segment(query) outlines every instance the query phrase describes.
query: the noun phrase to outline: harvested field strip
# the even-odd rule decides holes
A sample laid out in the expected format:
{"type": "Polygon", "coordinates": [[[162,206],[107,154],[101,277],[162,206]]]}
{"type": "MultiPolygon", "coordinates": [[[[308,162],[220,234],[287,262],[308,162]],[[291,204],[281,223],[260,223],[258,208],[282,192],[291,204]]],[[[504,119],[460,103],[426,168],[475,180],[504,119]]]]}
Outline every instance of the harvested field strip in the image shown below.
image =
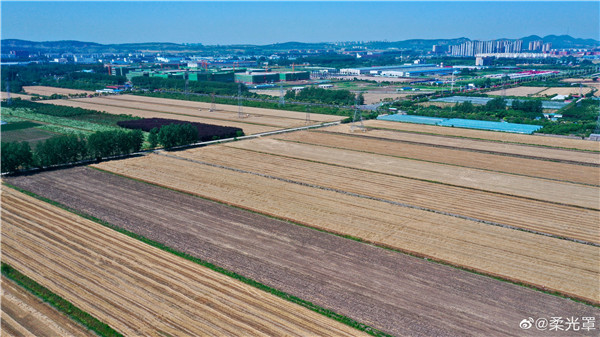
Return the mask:
{"type": "Polygon", "coordinates": [[[42,337],[67,336],[97,336],[82,326],[74,322],[66,316],[33,295],[23,288],[2,275],[2,283],[1,330],[2,336],[38,336],[42,337]]]}
{"type": "Polygon", "coordinates": [[[494,335],[520,335],[522,331],[516,324],[529,315],[540,317],[549,312],[559,311],[578,317],[588,317],[600,313],[597,308],[443,265],[339,237],[192,196],[86,167],[79,167],[66,170],[45,172],[40,174],[7,178],[8,182],[61,203],[72,209],[84,209],[90,215],[215,264],[237,273],[335,311],[395,335],[425,336],[494,335]]]}
{"type": "MultiPolygon", "coordinates": [[[[24,100],[30,100],[32,96],[28,95],[20,94],[16,94],[11,92],[10,95],[11,98],[20,98],[24,100]]],[[[8,96],[7,92],[0,92],[0,99],[2,99],[3,100],[8,98],[8,96]]]]}
{"type": "Polygon", "coordinates": [[[552,136],[528,135],[500,132],[474,130],[468,129],[438,126],[424,125],[409,123],[394,122],[375,120],[369,120],[364,122],[365,127],[392,130],[439,135],[453,136],[463,138],[468,138],[488,140],[510,143],[525,144],[567,149],[574,149],[597,152],[600,152],[600,143],[593,141],[556,137],[552,136]]]}
{"type": "Polygon", "coordinates": [[[441,146],[460,149],[480,151],[485,153],[513,155],[514,156],[535,159],[542,159],[572,163],[591,164],[600,165],[600,156],[596,153],[585,151],[570,150],[553,148],[545,148],[537,146],[525,145],[510,143],[500,143],[492,141],[469,139],[438,135],[432,135],[390,130],[376,129],[370,129],[365,133],[354,133],[350,131],[347,125],[339,125],[320,129],[326,132],[333,132],[350,135],[354,135],[367,138],[386,139],[403,142],[409,142],[417,144],[441,146]]]}
{"type": "Polygon", "coordinates": [[[479,191],[409,179],[396,176],[341,167],[267,154],[224,146],[213,146],[177,152],[176,156],[273,176],[332,189],[342,189],[347,192],[359,194],[437,211],[455,214],[501,225],[505,225],[586,242],[600,243],[600,230],[598,226],[600,212],[490,193],[479,191]]]}
{"type": "Polygon", "coordinates": [[[226,144],[228,146],[312,161],[394,175],[404,177],[441,183],[456,186],[551,202],[559,204],[575,206],[597,210],[599,206],[600,195],[597,187],[555,181],[479,170],[393,157],[382,155],[366,153],[343,149],[338,149],[306,144],[302,144],[268,138],[261,138],[226,144]]]}
{"type": "MultiPolygon", "coordinates": [[[[162,113],[174,114],[195,117],[217,120],[241,121],[237,113],[229,112],[226,113],[220,112],[197,111],[199,109],[176,107],[167,107],[149,103],[119,101],[102,98],[85,98],[83,99],[73,99],[72,101],[90,104],[95,104],[102,107],[109,106],[120,108],[124,108],[162,113]]],[[[305,125],[304,120],[298,120],[273,117],[265,117],[252,115],[243,119],[245,123],[250,123],[284,128],[305,125]]]]}
{"type": "Polygon", "coordinates": [[[44,96],[50,96],[53,94],[59,94],[63,95],[74,94],[83,94],[81,93],[90,94],[94,94],[94,92],[92,91],[76,89],[61,88],[57,87],[39,86],[24,86],[22,90],[29,94],[36,94],[44,96]]]}
{"type": "Polygon", "coordinates": [[[49,100],[45,101],[39,101],[44,103],[75,107],[79,107],[101,111],[113,114],[123,114],[146,118],[150,118],[154,117],[159,118],[174,119],[193,122],[236,127],[242,128],[246,134],[252,134],[278,130],[279,128],[268,126],[252,124],[248,123],[209,119],[174,114],[144,111],[135,109],[121,108],[84,103],[71,100],[49,100]]]}
{"type": "Polygon", "coordinates": [[[32,279],[125,334],[216,335],[232,334],[251,335],[358,335],[360,332],[311,311],[184,259],[156,248],[49,204],[7,188],[3,188],[2,245],[3,259],[32,279]]]}
{"type": "Polygon", "coordinates": [[[509,88],[505,90],[499,90],[489,91],[485,94],[491,95],[505,96],[515,96],[528,97],[539,93],[549,88],[545,87],[530,87],[520,86],[513,88],[509,88]]]}
{"type": "Polygon", "coordinates": [[[584,166],[562,163],[541,161],[533,159],[509,157],[501,155],[474,152],[457,149],[440,148],[434,146],[399,143],[383,139],[376,139],[357,136],[318,132],[297,132],[288,134],[274,136],[277,139],[301,143],[363,152],[430,162],[511,174],[596,186],[600,185],[600,167],[590,166],[584,166]]]}
{"type": "Polygon", "coordinates": [[[261,177],[173,159],[158,155],[150,155],[144,157],[98,164],[93,166],[112,172],[240,207],[339,234],[353,236],[366,241],[427,257],[488,274],[554,291],[596,303],[600,300],[597,280],[600,275],[600,266],[596,263],[600,248],[548,237],[484,224],[429,212],[391,205],[383,202],[365,199],[261,177]]]}
{"type": "MultiPolygon", "coordinates": [[[[120,95],[116,96],[109,96],[110,99],[117,100],[144,102],[175,106],[188,107],[199,109],[207,110],[211,107],[211,103],[161,98],[145,96],[129,95],[120,95]]],[[[304,120],[306,113],[294,111],[262,108],[248,107],[244,106],[243,108],[244,112],[257,115],[266,116],[271,116],[288,118],[304,120]]],[[[311,120],[321,122],[328,122],[337,121],[344,118],[340,116],[321,114],[315,114],[311,113],[311,120]]],[[[217,111],[230,112],[238,113],[238,106],[221,104],[215,104],[217,111]]]]}

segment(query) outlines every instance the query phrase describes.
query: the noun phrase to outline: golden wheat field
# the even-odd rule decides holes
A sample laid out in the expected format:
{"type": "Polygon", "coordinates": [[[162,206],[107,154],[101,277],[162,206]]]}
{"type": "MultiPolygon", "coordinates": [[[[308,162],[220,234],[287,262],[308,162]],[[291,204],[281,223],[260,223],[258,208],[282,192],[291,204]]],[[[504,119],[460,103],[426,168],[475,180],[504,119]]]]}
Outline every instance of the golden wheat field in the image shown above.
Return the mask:
{"type": "Polygon", "coordinates": [[[24,274],[125,335],[223,335],[272,336],[276,335],[299,336],[315,335],[330,336],[360,335],[360,332],[326,317],[174,255],[158,249],[64,210],[11,189],[2,187],[2,260],[24,274]]]}

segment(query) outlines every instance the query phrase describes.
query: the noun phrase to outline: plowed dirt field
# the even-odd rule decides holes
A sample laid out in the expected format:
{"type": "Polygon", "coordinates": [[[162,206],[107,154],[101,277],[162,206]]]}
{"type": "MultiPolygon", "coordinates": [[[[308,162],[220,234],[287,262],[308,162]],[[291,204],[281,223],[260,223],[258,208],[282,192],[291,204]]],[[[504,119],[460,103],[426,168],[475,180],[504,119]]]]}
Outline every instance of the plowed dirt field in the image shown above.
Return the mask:
{"type": "Polygon", "coordinates": [[[143,157],[102,163],[94,166],[116,173],[267,214],[294,221],[333,232],[357,237],[367,241],[430,257],[453,264],[556,291],[595,302],[600,302],[600,291],[597,286],[597,281],[600,276],[600,267],[597,262],[600,251],[597,247],[499,227],[420,210],[407,208],[382,202],[291,183],[251,174],[238,172],[158,155],[151,155],[143,157]]]}
{"type": "MultiPolygon", "coordinates": [[[[426,336],[522,336],[522,331],[517,324],[525,317],[546,317],[554,313],[579,317],[599,316],[600,312],[592,307],[504,282],[335,236],[144,183],[91,169],[79,167],[66,170],[9,178],[8,182],[116,225],[289,293],[395,335],[426,336]]],[[[226,152],[223,157],[229,157],[232,153],[226,152]]]]}
{"type": "Polygon", "coordinates": [[[24,274],[125,335],[262,335],[266,336],[283,335],[305,336],[310,335],[345,336],[362,335],[355,330],[307,309],[296,305],[179,257],[155,248],[103,226],[11,189],[2,187],[2,259],[24,274]]]}

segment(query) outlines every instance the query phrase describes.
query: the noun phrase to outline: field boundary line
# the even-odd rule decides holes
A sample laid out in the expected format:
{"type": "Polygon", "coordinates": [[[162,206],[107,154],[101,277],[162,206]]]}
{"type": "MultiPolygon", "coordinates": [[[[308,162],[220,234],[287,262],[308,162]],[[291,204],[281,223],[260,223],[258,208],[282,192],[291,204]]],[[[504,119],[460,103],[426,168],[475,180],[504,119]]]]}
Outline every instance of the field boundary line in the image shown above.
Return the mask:
{"type": "Polygon", "coordinates": [[[163,153],[157,153],[160,155],[171,158],[222,169],[259,176],[275,180],[323,190],[330,191],[351,196],[378,201],[402,207],[430,212],[485,224],[489,225],[541,235],[577,243],[600,247],[600,244],[596,243],[557,235],[495,222],[443,211],[441,211],[429,208],[395,201],[371,196],[342,190],[303,182],[245,170],[230,167],[196,160],[163,153]]]}
{"type": "Polygon", "coordinates": [[[234,147],[237,149],[241,149],[247,151],[286,158],[301,160],[309,162],[317,163],[336,167],[340,167],[364,172],[381,174],[396,177],[413,180],[437,184],[447,186],[493,194],[534,201],[569,207],[595,211],[600,211],[600,209],[568,204],[557,202],[544,200],[523,196],[514,195],[501,192],[479,189],[472,187],[457,185],[433,180],[411,177],[390,173],[374,171],[362,168],[351,167],[333,163],[329,163],[315,160],[293,157],[288,155],[277,154],[251,149],[234,147]]]}
{"type": "MultiPolygon", "coordinates": [[[[109,171],[96,167],[89,167],[99,171],[153,186],[199,198],[256,214],[313,230],[366,244],[383,249],[425,260],[475,274],[483,276],[499,281],[513,284],[541,292],[550,295],[567,299],[590,306],[600,308],[600,304],[592,300],[569,293],[564,293],[532,283],[527,283],[517,279],[491,273],[464,265],[450,263],[450,262],[432,257],[415,251],[407,250],[357,237],[351,235],[325,229],[291,219],[268,213],[264,213],[250,208],[216,199],[203,196],[144,180],[109,171]]],[[[24,192],[41,200],[47,200],[45,198],[23,189],[24,192]]],[[[12,185],[4,182],[5,185],[12,187],[12,185]]],[[[19,187],[13,187],[18,190],[22,190],[19,187]]],[[[79,214],[76,210],[72,212],[79,214]]],[[[64,209],[69,210],[65,205],[64,209]]]]}
{"type": "MultiPolygon", "coordinates": [[[[443,137],[465,139],[482,141],[498,143],[503,143],[521,145],[526,146],[547,148],[554,149],[559,149],[572,151],[576,152],[595,153],[600,153],[600,151],[589,150],[557,146],[553,146],[540,144],[523,143],[519,142],[511,141],[496,140],[483,138],[462,136],[458,135],[451,135],[420,131],[404,130],[381,127],[369,126],[365,125],[365,128],[370,129],[390,131],[396,132],[420,134],[427,135],[443,137]]],[[[534,134],[543,137],[550,137],[553,135],[539,134],[534,134]]],[[[472,130],[474,129],[458,128],[461,129],[472,130]]]]}
{"type": "Polygon", "coordinates": [[[66,316],[76,323],[101,336],[112,337],[123,337],[123,335],[105,323],[99,320],[90,314],[82,310],[67,300],[61,297],[20,272],[13,267],[3,262],[1,264],[1,274],[25,290],[52,307],[62,314],[66,316]]]}
{"type": "Polygon", "coordinates": [[[348,134],[340,132],[322,130],[318,130],[319,133],[334,135],[339,135],[347,137],[365,138],[383,141],[388,141],[394,143],[405,143],[413,145],[427,146],[431,147],[449,149],[461,151],[488,154],[502,156],[536,160],[569,164],[574,165],[596,167],[600,167],[600,164],[563,159],[550,158],[504,152],[490,151],[478,149],[460,147],[447,145],[427,143],[414,141],[393,139],[366,135],[365,133],[359,134],[348,134]]]}
{"type": "Polygon", "coordinates": [[[279,141],[307,145],[350,151],[361,153],[384,156],[389,157],[402,159],[435,164],[477,170],[504,174],[524,177],[538,179],[553,181],[578,185],[593,187],[599,187],[600,185],[594,185],[581,182],[576,182],[551,178],[534,176],[517,173],[496,170],[463,165],[440,162],[430,160],[414,158],[410,157],[379,153],[368,151],[353,149],[330,145],[317,144],[295,140],[277,138],[273,138],[279,141]]]}
{"type": "MultiPolygon", "coordinates": [[[[6,182],[2,182],[3,185],[47,203],[99,224],[113,230],[149,245],[190,261],[207,268],[242,282],[253,287],[271,294],[288,301],[299,305],[326,317],[337,321],[351,327],[377,337],[393,337],[392,335],[350,318],[287,293],[261,283],[257,281],[226,269],[186,253],[179,251],[159,242],[147,238],[139,234],[127,230],[97,218],[86,213],[69,207],[53,200],[43,197],[33,192],[18,187],[6,182]]],[[[153,184],[147,183],[154,186],[159,186],[153,184]]],[[[98,169],[99,170],[105,172],[104,170],[98,169]]],[[[582,303],[587,303],[582,300],[582,303]]]]}

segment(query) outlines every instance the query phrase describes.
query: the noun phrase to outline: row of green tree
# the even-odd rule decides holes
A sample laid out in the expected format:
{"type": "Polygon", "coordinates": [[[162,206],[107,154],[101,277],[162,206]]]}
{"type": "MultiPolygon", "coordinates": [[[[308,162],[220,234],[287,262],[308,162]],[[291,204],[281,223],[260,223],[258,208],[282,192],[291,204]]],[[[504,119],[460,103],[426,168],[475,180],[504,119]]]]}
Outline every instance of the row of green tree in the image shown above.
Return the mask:
{"type": "Polygon", "coordinates": [[[59,77],[47,77],[43,78],[39,81],[40,85],[50,86],[83,90],[98,90],[103,89],[107,86],[112,85],[122,85],[127,82],[127,78],[124,76],[113,76],[108,74],[100,73],[76,72],[72,72],[59,77]]]}
{"type": "Polygon", "coordinates": [[[33,152],[28,142],[2,142],[1,147],[2,172],[14,172],[20,169],[26,169],[34,167],[41,168],[56,165],[76,162],[88,159],[99,159],[112,156],[123,155],[140,151],[144,140],[142,130],[124,131],[98,131],[86,137],[75,135],[64,135],[51,138],[39,143],[33,152]]]}
{"type": "Polygon", "coordinates": [[[285,95],[285,98],[293,100],[338,105],[354,105],[356,99],[359,105],[364,104],[364,98],[361,92],[356,98],[355,94],[348,90],[331,90],[315,87],[308,87],[298,91],[294,90],[288,90],[285,95]]]}
{"type": "Polygon", "coordinates": [[[39,85],[43,79],[51,79],[55,82],[51,85],[56,87],[56,80],[64,77],[71,73],[84,72],[82,70],[91,71],[97,74],[102,73],[106,70],[102,64],[83,65],[71,64],[31,64],[22,66],[3,66],[1,69],[1,76],[2,80],[0,84],[1,91],[6,91],[6,86],[9,82],[11,92],[21,92],[23,86],[35,85],[39,85]]]}
{"type": "MultiPolygon", "coordinates": [[[[60,117],[70,117],[86,115],[97,114],[99,113],[99,111],[81,108],[79,107],[72,107],[49,104],[38,103],[26,100],[17,99],[13,99],[10,105],[10,108],[23,108],[30,109],[36,113],[60,117]]],[[[2,107],[8,107],[6,102],[4,101],[1,103],[2,107]]]]}
{"type": "MultiPolygon", "coordinates": [[[[139,76],[131,79],[132,84],[137,88],[141,89],[156,90],[172,90],[185,91],[185,79],[154,77],[139,76]]],[[[223,95],[237,95],[238,91],[238,84],[234,83],[229,83],[209,81],[188,81],[188,85],[187,88],[190,93],[197,93],[223,95]]],[[[242,93],[246,93],[248,90],[245,85],[241,85],[242,93]]]]}

